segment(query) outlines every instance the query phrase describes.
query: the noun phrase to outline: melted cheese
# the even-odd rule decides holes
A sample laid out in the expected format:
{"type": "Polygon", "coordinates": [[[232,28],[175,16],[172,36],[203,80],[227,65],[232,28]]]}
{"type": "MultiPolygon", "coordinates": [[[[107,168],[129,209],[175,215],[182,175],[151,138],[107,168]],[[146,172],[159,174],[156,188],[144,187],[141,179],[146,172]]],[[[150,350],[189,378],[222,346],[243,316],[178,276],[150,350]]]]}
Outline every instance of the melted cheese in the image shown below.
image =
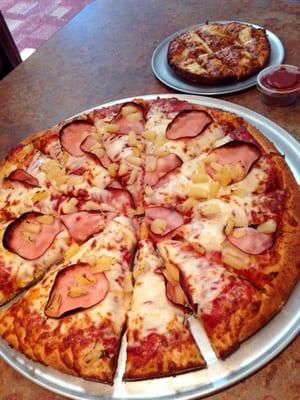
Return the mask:
{"type": "Polygon", "coordinates": [[[27,188],[20,186],[19,188],[11,189],[0,189],[0,210],[4,209],[5,211],[9,212],[17,217],[23,213],[29,210],[38,211],[45,213],[52,213],[52,206],[50,196],[36,203],[33,202],[34,196],[42,190],[39,188],[27,188]]]}
{"type": "Polygon", "coordinates": [[[184,234],[187,241],[202,246],[208,251],[220,251],[223,243],[226,238],[224,233],[224,229],[230,219],[234,220],[237,226],[248,226],[251,215],[251,210],[249,206],[253,200],[248,197],[243,198],[233,197],[229,203],[221,199],[213,199],[202,202],[195,206],[193,212],[193,219],[191,223],[185,225],[183,229],[184,234]],[[210,212],[211,209],[217,211],[210,212]]]}
{"type": "MultiPolygon", "coordinates": [[[[5,249],[1,241],[0,252],[0,263],[3,258],[3,264],[15,281],[15,285],[16,289],[21,289],[30,284],[33,280],[38,278],[51,266],[61,261],[63,258],[64,253],[68,247],[68,242],[69,236],[66,230],[64,230],[57,235],[52,245],[42,256],[35,260],[26,260],[16,254],[5,249]]],[[[6,296],[0,290],[0,301],[4,300],[6,296]]],[[[2,227],[1,236],[3,236],[5,230],[8,223],[2,227]]]]}
{"type": "Polygon", "coordinates": [[[145,337],[149,334],[155,332],[155,333],[168,334],[168,326],[175,320],[182,324],[184,319],[184,315],[182,311],[172,305],[167,298],[164,278],[155,272],[156,268],[161,267],[161,261],[155,253],[153,247],[147,242],[143,242],[140,250],[136,258],[137,262],[135,266],[135,270],[144,267],[143,262],[147,265],[146,269],[137,276],[135,283],[131,310],[128,315],[128,322],[130,329],[137,329],[141,337],[145,337]]]}
{"type": "MultiPolygon", "coordinates": [[[[129,295],[124,292],[121,283],[125,275],[129,273],[130,265],[125,260],[123,256],[125,251],[132,252],[136,242],[136,237],[134,229],[129,219],[125,217],[118,217],[108,223],[104,231],[90,239],[82,245],[79,251],[65,264],[60,265],[45,276],[39,285],[35,286],[39,291],[38,296],[34,296],[34,302],[30,300],[33,295],[32,290],[28,292],[25,297],[29,301],[31,309],[40,313],[44,310],[48,300],[50,292],[54,282],[55,277],[59,271],[69,265],[75,264],[80,261],[85,262],[84,255],[87,253],[92,253],[99,257],[106,255],[114,258],[115,262],[111,270],[104,272],[110,284],[109,291],[103,301],[87,310],[85,313],[78,313],[71,317],[71,320],[76,319],[76,324],[80,327],[81,323],[85,322],[86,312],[94,324],[98,325],[106,318],[112,321],[117,332],[120,331],[124,323],[126,313],[129,307],[129,295]]],[[[52,319],[47,320],[55,330],[56,323],[52,319]]],[[[65,327],[67,333],[68,321],[65,327]]]]}
{"type": "Polygon", "coordinates": [[[179,243],[172,241],[167,241],[165,242],[161,242],[158,246],[160,252],[167,262],[175,263],[182,272],[189,286],[189,292],[192,297],[193,303],[198,305],[198,314],[211,312],[213,302],[221,293],[228,283],[228,279],[230,275],[223,267],[210,261],[204,257],[200,257],[193,252],[186,251],[181,243],[179,243]]]}
{"type": "Polygon", "coordinates": [[[45,185],[46,176],[44,172],[41,170],[41,166],[45,164],[47,161],[47,157],[46,157],[42,154],[43,153],[37,152],[33,157],[26,171],[31,175],[37,179],[40,185],[45,185]]]}
{"type": "Polygon", "coordinates": [[[220,190],[220,195],[226,195],[230,194],[232,190],[242,189],[249,193],[252,193],[259,192],[264,188],[264,184],[266,181],[268,176],[266,172],[262,169],[261,168],[253,167],[245,178],[238,182],[230,185],[220,190]]]}

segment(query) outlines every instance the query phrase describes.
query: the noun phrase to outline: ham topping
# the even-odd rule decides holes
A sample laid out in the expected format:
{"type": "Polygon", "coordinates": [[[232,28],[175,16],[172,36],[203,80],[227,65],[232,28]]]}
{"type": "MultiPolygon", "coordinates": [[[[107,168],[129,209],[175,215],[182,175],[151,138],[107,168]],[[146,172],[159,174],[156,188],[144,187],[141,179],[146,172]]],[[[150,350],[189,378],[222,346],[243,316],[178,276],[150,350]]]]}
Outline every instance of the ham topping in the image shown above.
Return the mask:
{"type": "Polygon", "coordinates": [[[151,172],[146,172],[145,175],[144,182],[146,185],[153,186],[157,184],[161,178],[171,171],[172,171],[181,166],[182,162],[182,161],[177,155],[173,154],[166,155],[168,156],[158,158],[157,161],[157,165],[155,171],[151,172]]]}
{"type": "Polygon", "coordinates": [[[13,181],[17,181],[31,186],[38,187],[39,185],[39,183],[37,179],[25,171],[21,169],[16,169],[15,171],[11,172],[11,173],[8,177],[9,180],[13,181]]]}
{"type": "Polygon", "coordinates": [[[103,149],[95,136],[89,135],[83,141],[80,146],[81,150],[100,162],[103,167],[107,169],[110,164],[111,164],[111,161],[108,157],[104,149],[103,149]]]}
{"type": "Polygon", "coordinates": [[[35,212],[27,212],[8,225],[5,231],[3,239],[3,246],[8,250],[19,255],[23,258],[29,260],[34,260],[40,257],[49,249],[58,233],[61,232],[62,228],[60,221],[51,215],[46,215],[35,212]]]}
{"type": "Polygon", "coordinates": [[[182,306],[186,308],[187,306],[189,309],[189,302],[184,292],[179,283],[175,286],[173,286],[170,282],[166,282],[166,293],[167,297],[173,304],[182,306]]]}
{"type": "Polygon", "coordinates": [[[186,110],[178,113],[174,119],[168,124],[166,131],[166,136],[168,139],[175,140],[183,138],[192,138],[197,136],[201,134],[208,125],[212,122],[212,118],[207,112],[198,110],[186,110]]]}
{"type": "Polygon", "coordinates": [[[109,283],[104,273],[102,272],[93,274],[91,271],[90,265],[85,263],[78,263],[65,268],[58,272],[51,290],[48,302],[45,308],[45,315],[51,318],[59,318],[68,313],[77,311],[89,308],[101,302],[107,295],[109,288],[109,283]]]}
{"type": "Polygon", "coordinates": [[[156,229],[154,233],[160,236],[164,236],[176,229],[184,224],[183,217],[175,210],[163,207],[148,207],[145,211],[146,218],[147,222],[151,224],[151,228],[152,232],[156,221],[159,228],[160,227],[162,231],[157,230],[156,229]],[[160,222],[164,222],[164,224],[158,223],[160,222]]]}
{"type": "Polygon", "coordinates": [[[235,228],[230,235],[226,236],[231,244],[246,253],[255,255],[260,254],[264,252],[273,246],[274,240],[274,236],[271,234],[262,233],[254,228],[250,227],[245,227],[241,228],[235,228]]]}
{"type": "Polygon", "coordinates": [[[123,187],[119,181],[117,180],[112,180],[107,186],[106,188],[108,189],[110,188],[119,189],[123,189],[123,187]]]}
{"type": "Polygon", "coordinates": [[[118,211],[125,211],[129,208],[135,209],[135,204],[132,196],[130,192],[124,189],[114,188],[115,187],[111,187],[106,189],[109,194],[110,198],[110,202],[111,206],[115,208],[118,211]]]}
{"type": "Polygon", "coordinates": [[[81,211],[70,214],[62,215],[60,217],[63,223],[67,228],[71,237],[77,242],[81,243],[88,239],[92,235],[101,231],[104,227],[105,223],[105,219],[101,213],[97,212],[93,212],[81,211]]]}
{"type": "Polygon", "coordinates": [[[143,106],[134,102],[128,102],[123,104],[117,115],[112,119],[111,123],[116,124],[118,128],[116,133],[123,134],[127,134],[131,131],[135,132],[135,134],[139,135],[143,132],[145,123],[143,106]]]}
{"type": "Polygon", "coordinates": [[[60,141],[63,148],[70,154],[76,157],[80,157],[80,156],[84,155],[84,151],[80,148],[83,141],[95,131],[95,129],[92,123],[88,121],[84,120],[76,120],[65,125],[60,131],[60,141]]]}
{"type": "MultiPolygon", "coordinates": [[[[243,169],[243,173],[237,178],[232,181],[237,182],[245,178],[252,166],[259,158],[261,154],[257,146],[251,143],[240,141],[235,141],[235,140],[215,149],[208,154],[216,156],[216,162],[221,165],[229,165],[240,164],[243,169]]],[[[214,179],[215,172],[209,163],[206,167],[207,173],[214,179]]]]}
{"type": "Polygon", "coordinates": [[[158,189],[163,186],[168,184],[174,177],[175,179],[179,171],[179,168],[177,168],[169,172],[162,176],[159,180],[153,187],[154,189],[158,189]]]}

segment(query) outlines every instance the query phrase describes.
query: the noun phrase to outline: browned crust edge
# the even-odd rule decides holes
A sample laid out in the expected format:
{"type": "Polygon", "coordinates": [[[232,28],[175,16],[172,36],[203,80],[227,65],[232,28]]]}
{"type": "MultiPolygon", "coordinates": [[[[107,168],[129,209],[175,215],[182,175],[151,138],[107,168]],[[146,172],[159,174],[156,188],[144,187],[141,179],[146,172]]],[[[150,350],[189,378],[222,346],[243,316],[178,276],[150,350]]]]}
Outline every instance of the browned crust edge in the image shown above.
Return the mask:
{"type": "Polygon", "coordinates": [[[123,376],[122,380],[131,382],[144,380],[149,379],[157,379],[169,377],[172,377],[190,372],[197,371],[206,368],[206,362],[205,364],[192,367],[184,368],[176,370],[171,372],[165,373],[159,374],[161,373],[152,373],[152,372],[136,375],[130,371],[125,373],[123,376]]]}
{"type": "Polygon", "coordinates": [[[183,342],[184,349],[180,358],[181,364],[182,365],[170,366],[169,369],[162,372],[159,369],[161,365],[167,363],[168,358],[171,365],[173,358],[172,353],[177,353],[177,359],[181,348],[177,345],[175,349],[174,346],[164,347],[146,365],[136,368],[134,366],[134,358],[127,354],[126,369],[122,379],[125,381],[136,381],[146,379],[153,379],[167,377],[198,370],[205,368],[207,364],[203,358],[196,343],[195,342],[188,345],[188,346],[183,342]],[[188,360],[188,354],[192,353],[195,360],[191,361],[188,360]]]}

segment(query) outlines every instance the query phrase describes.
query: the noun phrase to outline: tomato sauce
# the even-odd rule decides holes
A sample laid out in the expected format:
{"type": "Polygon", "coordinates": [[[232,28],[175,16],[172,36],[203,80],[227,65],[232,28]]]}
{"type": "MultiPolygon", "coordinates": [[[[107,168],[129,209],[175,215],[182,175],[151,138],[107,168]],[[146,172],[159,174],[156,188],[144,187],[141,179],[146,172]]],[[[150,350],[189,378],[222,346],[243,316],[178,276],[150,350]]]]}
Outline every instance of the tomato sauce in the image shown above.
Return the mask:
{"type": "Polygon", "coordinates": [[[266,75],[262,78],[262,82],[268,89],[280,91],[286,91],[290,89],[300,88],[300,72],[295,72],[287,70],[284,66],[266,75]]]}

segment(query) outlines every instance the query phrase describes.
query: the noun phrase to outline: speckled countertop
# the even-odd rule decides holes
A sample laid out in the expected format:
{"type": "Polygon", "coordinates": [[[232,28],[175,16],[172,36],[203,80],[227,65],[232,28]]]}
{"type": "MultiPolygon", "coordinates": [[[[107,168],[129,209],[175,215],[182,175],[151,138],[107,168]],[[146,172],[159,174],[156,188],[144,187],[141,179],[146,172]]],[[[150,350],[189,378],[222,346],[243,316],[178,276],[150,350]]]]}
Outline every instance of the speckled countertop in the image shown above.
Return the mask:
{"type": "MultiPolygon", "coordinates": [[[[9,148],[30,133],[45,129],[53,124],[85,109],[119,98],[157,93],[169,93],[174,92],[161,84],[152,74],[150,61],[153,50],[166,36],[185,27],[207,20],[237,20],[255,23],[271,30],[282,39],[286,52],[285,62],[299,66],[300,54],[299,50],[300,28],[300,2],[296,0],[282,1],[260,0],[163,0],[100,0],[94,2],[86,8],[28,59],[0,83],[0,157],[4,155],[9,148]]],[[[270,363],[258,372],[233,387],[207,398],[215,400],[300,400],[300,338],[298,337],[278,356],[270,363]]],[[[221,98],[247,107],[264,115],[280,125],[300,141],[300,101],[286,108],[275,108],[262,104],[258,93],[255,87],[242,92],[220,97],[221,98]]],[[[0,400],[61,400],[61,396],[53,394],[28,381],[0,360],[0,400]]]]}

